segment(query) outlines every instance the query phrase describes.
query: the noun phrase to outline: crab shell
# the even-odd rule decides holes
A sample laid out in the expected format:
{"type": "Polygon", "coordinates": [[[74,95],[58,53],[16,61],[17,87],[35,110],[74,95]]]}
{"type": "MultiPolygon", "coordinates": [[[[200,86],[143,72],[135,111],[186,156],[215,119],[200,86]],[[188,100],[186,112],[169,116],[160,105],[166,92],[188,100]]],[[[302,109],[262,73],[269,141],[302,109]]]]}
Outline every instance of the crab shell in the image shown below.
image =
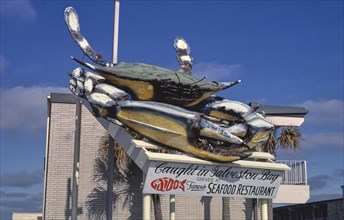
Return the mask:
{"type": "Polygon", "coordinates": [[[230,87],[238,83],[240,81],[224,83],[210,82],[198,79],[190,75],[160,67],[141,63],[129,63],[121,62],[112,67],[97,66],[84,62],[72,57],[76,61],[82,65],[96,72],[103,77],[110,83],[115,86],[128,92],[134,99],[139,100],[154,101],[166,103],[184,107],[192,107],[209,97],[215,93],[230,87]]]}

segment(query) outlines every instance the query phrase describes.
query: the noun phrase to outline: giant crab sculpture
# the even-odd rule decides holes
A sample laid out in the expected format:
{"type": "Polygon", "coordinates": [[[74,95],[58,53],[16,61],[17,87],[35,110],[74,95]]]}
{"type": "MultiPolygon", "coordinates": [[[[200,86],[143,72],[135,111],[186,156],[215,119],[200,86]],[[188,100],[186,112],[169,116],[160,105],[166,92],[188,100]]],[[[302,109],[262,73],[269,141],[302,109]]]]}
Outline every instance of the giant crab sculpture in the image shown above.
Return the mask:
{"type": "Polygon", "coordinates": [[[97,73],[93,73],[78,67],[70,75],[70,90],[76,95],[88,101],[92,107],[96,117],[102,117],[127,128],[158,144],[182,151],[207,160],[222,162],[229,162],[241,159],[250,155],[257,145],[264,143],[272,131],[273,127],[264,117],[245,104],[215,96],[216,92],[226,89],[241,81],[225,83],[221,82],[208,82],[203,79],[198,79],[192,76],[192,67],[193,59],[189,56],[190,48],[185,40],[178,37],[174,42],[174,46],[177,52],[177,56],[180,66],[178,70],[171,70],[152,65],[137,63],[126,63],[122,62],[115,64],[107,62],[101,55],[95,52],[80,31],[78,16],[75,10],[70,7],[65,9],[65,20],[70,34],[86,56],[96,64],[87,63],[72,57],[78,63],[97,73]]]}

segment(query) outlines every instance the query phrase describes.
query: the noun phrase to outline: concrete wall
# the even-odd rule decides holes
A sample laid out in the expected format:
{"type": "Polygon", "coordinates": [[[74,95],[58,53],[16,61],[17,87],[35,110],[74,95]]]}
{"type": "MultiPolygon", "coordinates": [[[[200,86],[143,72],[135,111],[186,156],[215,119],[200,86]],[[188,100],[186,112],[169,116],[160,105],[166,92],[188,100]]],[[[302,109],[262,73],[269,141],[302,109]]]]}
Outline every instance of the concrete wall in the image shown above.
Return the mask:
{"type": "Polygon", "coordinates": [[[309,200],[310,196],[310,192],[309,185],[285,185],[281,184],[278,191],[276,198],[272,200],[274,203],[291,204],[303,204],[307,202],[309,200]]]}
{"type": "Polygon", "coordinates": [[[46,160],[47,160],[45,187],[45,219],[67,219],[71,214],[71,191],[72,181],[73,159],[74,136],[75,122],[75,104],[67,104],[53,103],[51,106],[50,129],[49,144],[49,148],[46,160]]]}
{"type": "MultiPolygon", "coordinates": [[[[53,94],[50,101],[50,109],[48,113],[50,116],[50,126],[48,138],[46,174],[45,183],[44,212],[44,216],[46,220],[65,219],[71,219],[73,158],[74,150],[75,117],[76,111],[75,98],[70,95],[61,95],[57,96],[53,94]]],[[[105,219],[106,203],[106,182],[94,182],[95,162],[99,156],[98,149],[100,137],[104,135],[105,131],[94,117],[90,114],[86,108],[82,107],[81,119],[82,117],[81,131],[79,181],[78,202],[78,220],[85,219],[105,219]],[[93,204],[92,208],[87,204],[93,204]],[[92,197],[94,202],[90,203],[92,197]],[[98,195],[93,198],[92,195],[98,195]]],[[[113,219],[142,219],[142,172],[133,163],[130,168],[130,182],[129,186],[119,184],[121,179],[119,176],[115,177],[114,192],[119,194],[118,195],[113,214],[113,219]],[[125,200],[128,193],[131,195],[130,200],[125,200]]],[[[176,196],[176,219],[186,219],[190,220],[209,219],[213,219],[217,220],[222,219],[222,198],[216,197],[198,197],[176,196]]],[[[252,199],[230,198],[230,219],[253,219],[254,213],[254,203],[252,199]]],[[[162,211],[164,219],[169,219],[169,196],[161,196],[162,211]]],[[[154,220],[153,204],[152,208],[151,216],[154,220]]]]}

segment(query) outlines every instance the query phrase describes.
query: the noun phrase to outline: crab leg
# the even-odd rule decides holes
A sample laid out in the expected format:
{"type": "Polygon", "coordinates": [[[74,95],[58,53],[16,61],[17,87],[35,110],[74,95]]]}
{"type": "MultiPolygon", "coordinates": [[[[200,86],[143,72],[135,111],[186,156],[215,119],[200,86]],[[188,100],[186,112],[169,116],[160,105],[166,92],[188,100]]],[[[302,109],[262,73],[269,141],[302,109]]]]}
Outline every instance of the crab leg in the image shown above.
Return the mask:
{"type": "Polygon", "coordinates": [[[91,59],[91,60],[100,65],[110,67],[110,66],[114,66],[114,64],[108,62],[104,59],[102,55],[94,51],[88,42],[82,34],[81,35],[79,21],[77,12],[72,7],[68,7],[65,9],[64,16],[69,32],[74,40],[79,46],[85,55],[91,59]]]}
{"type": "Polygon", "coordinates": [[[192,74],[192,67],[193,59],[190,55],[189,57],[190,52],[190,48],[188,44],[183,38],[179,37],[177,37],[174,41],[174,47],[177,53],[177,59],[180,65],[179,69],[177,70],[180,72],[190,75],[192,74]]]}

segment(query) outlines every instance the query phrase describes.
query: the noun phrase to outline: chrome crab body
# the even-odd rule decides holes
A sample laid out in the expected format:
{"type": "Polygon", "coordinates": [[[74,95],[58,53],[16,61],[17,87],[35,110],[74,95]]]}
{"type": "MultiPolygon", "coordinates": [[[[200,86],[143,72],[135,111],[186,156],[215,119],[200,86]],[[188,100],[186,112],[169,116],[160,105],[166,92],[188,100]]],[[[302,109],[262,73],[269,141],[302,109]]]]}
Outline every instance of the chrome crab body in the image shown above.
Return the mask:
{"type": "Polygon", "coordinates": [[[180,65],[179,69],[175,71],[151,65],[136,63],[124,63],[112,64],[104,60],[101,55],[95,53],[87,41],[81,34],[77,15],[75,10],[68,7],[65,11],[65,19],[71,35],[83,51],[96,65],[91,64],[72,58],[82,65],[96,72],[95,74],[78,67],[71,73],[70,90],[76,95],[87,100],[91,105],[96,116],[103,117],[116,122],[140,134],[148,139],[161,145],[174,148],[211,161],[230,162],[249,156],[256,146],[266,141],[273,127],[264,117],[257,113],[246,104],[213,96],[217,92],[235,85],[240,81],[226,83],[208,82],[196,78],[191,75],[192,67],[192,59],[189,55],[190,49],[185,40],[181,38],[177,38],[174,43],[180,65]]]}

